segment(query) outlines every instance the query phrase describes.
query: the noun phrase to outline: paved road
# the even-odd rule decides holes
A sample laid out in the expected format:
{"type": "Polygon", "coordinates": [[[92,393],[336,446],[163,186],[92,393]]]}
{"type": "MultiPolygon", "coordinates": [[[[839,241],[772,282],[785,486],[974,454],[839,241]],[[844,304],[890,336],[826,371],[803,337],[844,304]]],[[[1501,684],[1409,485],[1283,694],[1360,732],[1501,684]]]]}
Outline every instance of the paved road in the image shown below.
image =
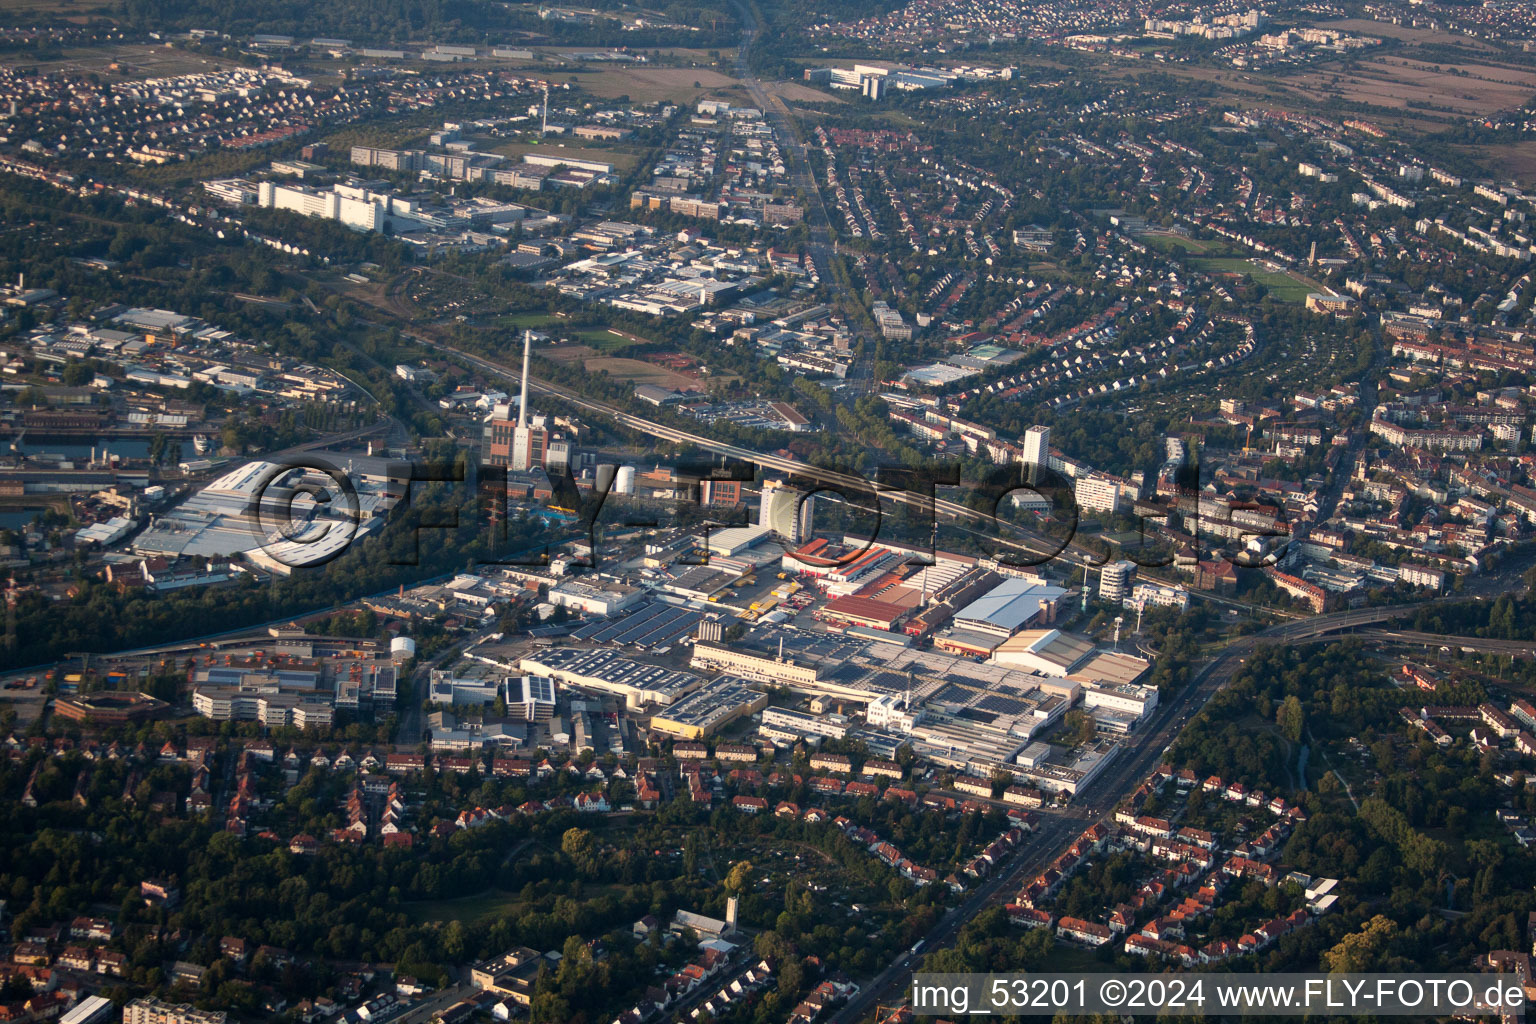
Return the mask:
{"type": "Polygon", "coordinates": [[[811,233],[807,252],[821,281],[830,282],[831,262],[836,250],[836,239],[809,161],[808,152],[799,126],[786,105],[776,96],[770,96],[749,65],[748,54],[761,29],[749,7],[738,0],[732,2],[742,26],[742,33],[736,56],[737,74],[774,130],[777,141],[789,158],[786,162],[790,182],[805,193],[809,206],[806,220],[811,233]]]}
{"type": "MultiPolygon", "coordinates": [[[[871,496],[918,509],[922,513],[994,527],[992,534],[997,542],[1048,560],[1064,554],[1061,541],[1041,534],[1030,535],[1017,526],[1009,527],[1010,537],[998,536],[995,530],[996,517],[958,502],[932,498],[920,492],[890,489],[860,475],[823,468],[799,460],[766,453],[696,434],[637,416],[554,383],[530,376],[529,391],[553,396],[570,405],[656,439],[690,446],[811,481],[831,492],[871,496]]],[[[492,378],[518,384],[521,376],[510,368],[418,333],[402,332],[420,344],[457,359],[492,378]]],[[[1066,547],[1081,562],[1089,559],[1094,564],[1103,559],[1094,552],[1073,542],[1066,547]]]]}
{"type": "Polygon", "coordinates": [[[429,662],[422,662],[411,672],[409,700],[402,705],[396,703],[400,723],[396,733],[396,747],[406,750],[414,750],[423,740],[425,729],[425,720],[421,702],[426,699],[430,689],[431,671],[441,667],[451,657],[456,658],[464,648],[456,643],[448,646],[429,662]]]}
{"type": "Polygon", "coordinates": [[[915,957],[908,953],[874,979],[832,1018],[833,1024],[853,1024],[878,1005],[901,1003],[913,969],[921,955],[951,944],[964,924],[989,905],[1009,902],[1025,880],[1041,870],[1090,825],[1110,818],[1116,806],[1158,763],[1183,726],[1217,690],[1231,680],[1258,639],[1244,637],[1203,667],[1189,686],[1155,711],[1135,750],[1122,752],[1093,784],[1083,803],[1060,813],[1043,813],[1040,827],[996,876],[974,890],[924,937],[921,953],[915,957]]]}
{"type": "Polygon", "coordinates": [[[459,983],[427,996],[415,1004],[391,1024],[426,1024],[434,1014],[462,1000],[477,994],[478,990],[471,985],[459,983]]]}
{"type": "Polygon", "coordinates": [[[1381,629],[1353,631],[1352,636],[1365,639],[1437,647],[1448,647],[1453,650],[1466,650],[1515,656],[1536,656],[1536,642],[1437,634],[1403,630],[1381,629]]]}
{"type": "MultiPolygon", "coordinates": [[[[905,954],[874,979],[831,1019],[837,1024],[854,1024],[879,1005],[901,1004],[913,970],[924,954],[951,944],[965,923],[990,904],[1008,902],[1024,880],[1039,872],[1092,823],[1110,819],[1116,806],[1155,768],[1189,720],[1234,677],[1257,647],[1274,643],[1295,643],[1321,639],[1362,626],[1373,626],[1414,612],[1420,605],[1341,611],[1296,622],[1287,622],[1237,640],[1204,664],[1184,690],[1159,706],[1137,736],[1134,750],[1123,752],[1092,785],[1079,804],[1062,813],[1045,813],[1040,828],[996,876],[971,893],[924,937],[920,955],[905,954]]],[[[1513,589],[1522,566],[1513,564],[1487,579],[1492,586],[1513,589]]],[[[1512,642],[1459,636],[1457,643],[1481,650],[1500,651],[1512,642]]],[[[1430,635],[1405,631],[1377,630],[1382,633],[1412,638],[1430,635]]],[[[1429,604],[1466,599],[1464,595],[1447,595],[1429,604]]]]}

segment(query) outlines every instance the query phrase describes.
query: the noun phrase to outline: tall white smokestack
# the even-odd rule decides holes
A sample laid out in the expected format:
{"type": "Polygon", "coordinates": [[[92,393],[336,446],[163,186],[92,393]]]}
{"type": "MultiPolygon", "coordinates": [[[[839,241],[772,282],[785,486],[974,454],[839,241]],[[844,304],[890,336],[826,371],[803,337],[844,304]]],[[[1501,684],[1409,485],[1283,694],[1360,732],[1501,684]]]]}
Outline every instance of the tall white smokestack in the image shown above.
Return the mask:
{"type": "Polygon", "coordinates": [[[527,426],[528,388],[531,341],[531,330],[525,330],[521,385],[518,421],[519,430],[527,426]]]}

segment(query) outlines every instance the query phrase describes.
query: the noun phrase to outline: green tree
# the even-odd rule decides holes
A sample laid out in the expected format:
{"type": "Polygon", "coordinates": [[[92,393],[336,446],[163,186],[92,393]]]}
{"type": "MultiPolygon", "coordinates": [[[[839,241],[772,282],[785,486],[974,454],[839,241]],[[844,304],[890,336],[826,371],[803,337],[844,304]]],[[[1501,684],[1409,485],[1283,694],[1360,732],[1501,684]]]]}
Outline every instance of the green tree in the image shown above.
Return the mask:
{"type": "Polygon", "coordinates": [[[1303,733],[1305,722],[1305,712],[1300,700],[1296,695],[1286,696],[1276,711],[1276,721],[1284,735],[1292,742],[1299,742],[1303,733]]]}
{"type": "Polygon", "coordinates": [[[744,891],[750,880],[753,870],[753,865],[751,861],[744,860],[735,864],[729,872],[725,881],[725,887],[729,892],[738,893],[744,891]]]}

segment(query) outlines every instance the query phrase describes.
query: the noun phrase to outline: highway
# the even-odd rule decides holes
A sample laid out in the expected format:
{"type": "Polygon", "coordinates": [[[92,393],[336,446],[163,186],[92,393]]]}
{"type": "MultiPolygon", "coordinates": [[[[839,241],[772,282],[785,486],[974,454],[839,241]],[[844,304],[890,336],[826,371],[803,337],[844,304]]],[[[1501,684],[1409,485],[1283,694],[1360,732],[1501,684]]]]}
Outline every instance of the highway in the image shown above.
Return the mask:
{"type": "Polygon", "coordinates": [[[1438,634],[1386,629],[1372,629],[1351,633],[1356,637],[1370,640],[1410,644],[1432,647],[1529,657],[1536,656],[1536,642],[1438,634]]]}

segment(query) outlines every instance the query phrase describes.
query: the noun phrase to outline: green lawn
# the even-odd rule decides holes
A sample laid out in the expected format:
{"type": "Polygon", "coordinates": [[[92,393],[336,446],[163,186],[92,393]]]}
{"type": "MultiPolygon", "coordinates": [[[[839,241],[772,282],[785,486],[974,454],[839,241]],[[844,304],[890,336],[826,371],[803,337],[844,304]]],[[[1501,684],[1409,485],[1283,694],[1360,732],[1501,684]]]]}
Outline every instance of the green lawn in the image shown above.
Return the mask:
{"type": "Polygon", "coordinates": [[[556,327],[563,322],[547,313],[529,311],[505,315],[499,318],[499,325],[509,328],[542,330],[552,327],[556,327]]]}
{"type": "Polygon", "coordinates": [[[1149,232],[1140,236],[1138,240],[1150,248],[1168,252],[1172,252],[1181,247],[1191,254],[1204,254],[1225,249],[1222,242],[1202,240],[1165,232],[1149,232]]]}
{"type": "MultiPolygon", "coordinates": [[[[1106,962],[1100,960],[1096,951],[1071,944],[1065,941],[1058,941],[1043,966],[1043,970],[1059,973],[1086,972],[1106,971],[1106,962]]],[[[1118,946],[1118,941],[1111,944],[1118,946]]]]}
{"type": "Polygon", "coordinates": [[[538,312],[523,312],[497,317],[496,325],[503,329],[519,331],[526,329],[541,331],[555,338],[563,337],[587,346],[604,355],[612,355],[641,342],[621,335],[602,327],[571,328],[566,320],[538,312]]]}
{"type": "Polygon", "coordinates": [[[1301,303],[1314,288],[1285,273],[1266,270],[1253,260],[1236,257],[1223,258],[1201,258],[1193,261],[1195,266],[1208,272],[1248,275],[1257,283],[1262,285],[1279,300],[1285,302],[1301,303]]]}
{"type": "Polygon", "coordinates": [[[591,328],[574,332],[574,337],[583,343],[607,355],[615,354],[638,343],[630,339],[616,334],[606,329],[598,328],[591,328]]]}
{"type": "Polygon", "coordinates": [[[458,920],[467,925],[486,923],[513,912],[521,903],[521,897],[498,889],[493,889],[476,895],[450,899],[414,901],[402,903],[399,908],[415,924],[432,922],[458,920]]]}

